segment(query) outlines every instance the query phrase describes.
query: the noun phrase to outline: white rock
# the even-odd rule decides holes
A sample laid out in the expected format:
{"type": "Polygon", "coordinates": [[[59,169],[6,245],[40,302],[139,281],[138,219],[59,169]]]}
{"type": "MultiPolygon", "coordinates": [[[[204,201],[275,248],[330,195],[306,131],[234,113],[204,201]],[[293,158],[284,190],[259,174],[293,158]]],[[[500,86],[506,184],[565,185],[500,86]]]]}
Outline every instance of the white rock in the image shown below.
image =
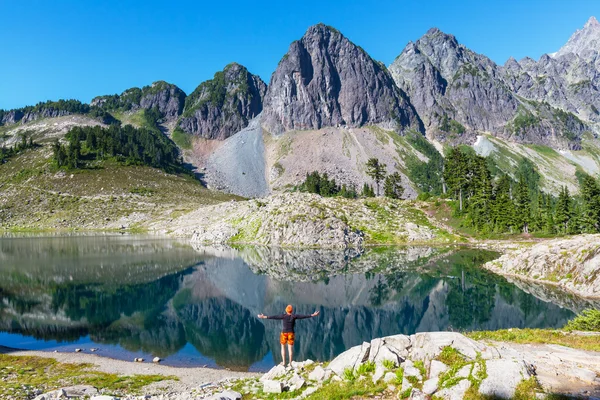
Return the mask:
{"type": "Polygon", "coordinates": [[[63,389],[59,389],[53,391],[42,394],[34,398],[36,399],[33,400],[52,400],[66,398],[66,393],[63,389]]]}
{"type": "Polygon", "coordinates": [[[79,348],[77,348],[76,347],[75,352],[80,352],[83,350],[79,348]]]}
{"type": "Polygon", "coordinates": [[[342,382],[343,380],[342,378],[336,375],[332,375],[334,376],[331,378],[332,381],[337,382],[342,382]]]}
{"type": "Polygon", "coordinates": [[[438,399],[439,398],[446,400],[462,400],[466,392],[471,386],[471,382],[467,379],[463,379],[453,386],[452,387],[443,389],[436,392],[435,395],[438,399]]]}
{"type": "Polygon", "coordinates": [[[221,392],[213,395],[206,400],[241,400],[243,396],[239,393],[234,391],[226,390],[228,391],[221,392]]]}
{"type": "Polygon", "coordinates": [[[437,391],[438,387],[439,379],[438,377],[426,380],[423,384],[422,391],[427,395],[431,395],[433,394],[437,391]]]}
{"type": "Polygon", "coordinates": [[[282,365],[278,365],[273,367],[270,371],[263,375],[259,380],[259,381],[272,380],[285,374],[286,370],[284,366],[282,365]]]}
{"type": "Polygon", "coordinates": [[[465,378],[468,378],[470,374],[472,366],[473,365],[469,364],[464,366],[456,373],[457,378],[458,377],[465,378]]]}
{"type": "Polygon", "coordinates": [[[414,400],[426,400],[427,398],[427,397],[424,393],[417,389],[413,389],[409,398],[409,399],[414,400]]]}
{"type": "Polygon", "coordinates": [[[410,337],[406,335],[395,335],[391,336],[383,337],[386,345],[393,348],[398,355],[404,359],[408,357],[408,350],[411,346],[410,337]]]}
{"type": "Polygon", "coordinates": [[[430,368],[429,375],[430,378],[435,378],[439,377],[440,374],[445,372],[448,370],[448,366],[445,364],[437,360],[432,360],[430,364],[430,368]]]}
{"type": "Polygon", "coordinates": [[[397,377],[395,373],[391,372],[387,372],[384,376],[383,380],[385,383],[389,383],[395,381],[397,377]]]}
{"type": "Polygon", "coordinates": [[[297,374],[295,374],[290,378],[289,383],[294,386],[295,390],[298,390],[305,386],[305,381],[302,377],[297,374]]]}
{"type": "Polygon", "coordinates": [[[480,343],[468,338],[461,334],[456,332],[428,332],[424,333],[418,333],[410,337],[412,345],[411,352],[411,358],[415,360],[431,360],[437,357],[445,346],[451,346],[469,359],[475,360],[479,352],[484,359],[490,359],[497,355],[497,351],[480,343]]]}
{"type": "Polygon", "coordinates": [[[99,396],[94,396],[89,399],[91,400],[119,400],[115,397],[106,395],[101,395],[99,396]]]}
{"type": "Polygon", "coordinates": [[[376,383],[382,378],[386,371],[385,367],[384,367],[381,365],[376,365],[375,371],[373,374],[373,378],[372,376],[373,383],[376,383]]]}
{"type": "Polygon", "coordinates": [[[404,376],[411,377],[416,377],[420,379],[421,377],[421,373],[414,365],[411,360],[406,360],[403,364],[404,376]]]}
{"type": "Polygon", "coordinates": [[[282,382],[274,380],[264,380],[263,383],[263,391],[266,393],[281,393],[283,389],[283,385],[282,382]]]}
{"type": "Polygon", "coordinates": [[[158,363],[162,361],[160,357],[154,357],[153,359],[153,363],[158,363]]]}
{"type": "Polygon", "coordinates": [[[334,360],[330,362],[328,369],[332,370],[336,375],[343,376],[344,371],[346,368],[357,369],[359,365],[365,361],[368,357],[370,347],[370,343],[364,342],[362,345],[353,347],[337,356],[334,360]]]}
{"type": "Polygon", "coordinates": [[[404,392],[413,386],[412,385],[406,378],[407,377],[403,377],[401,389],[401,392],[404,392]]]}
{"type": "Polygon", "coordinates": [[[508,399],[513,397],[515,392],[516,387],[522,380],[530,378],[523,360],[514,359],[500,359],[488,360],[486,363],[487,378],[482,381],[478,391],[484,395],[508,399]]]}
{"type": "Polygon", "coordinates": [[[66,387],[62,389],[65,393],[67,398],[76,397],[87,397],[99,394],[98,393],[98,390],[94,387],[90,385],[75,385],[77,386],[66,387]]]}
{"type": "Polygon", "coordinates": [[[373,350],[373,342],[371,342],[371,351],[369,355],[369,361],[375,362],[377,364],[383,364],[383,360],[388,360],[392,362],[397,366],[404,360],[400,357],[397,353],[395,348],[388,346],[385,344],[381,345],[376,353],[373,350]]]}
{"type": "Polygon", "coordinates": [[[324,380],[325,379],[326,371],[320,365],[316,367],[315,368],[315,369],[309,373],[308,378],[313,381],[317,381],[320,382],[324,380]]]}

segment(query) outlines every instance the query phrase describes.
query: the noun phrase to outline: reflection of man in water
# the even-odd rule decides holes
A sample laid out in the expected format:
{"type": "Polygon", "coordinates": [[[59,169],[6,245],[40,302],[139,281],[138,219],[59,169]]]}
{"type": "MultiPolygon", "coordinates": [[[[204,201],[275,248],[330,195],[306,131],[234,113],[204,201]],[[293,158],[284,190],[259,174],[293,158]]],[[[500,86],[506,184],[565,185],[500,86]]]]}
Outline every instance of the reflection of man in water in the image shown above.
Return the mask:
{"type": "Polygon", "coordinates": [[[282,362],[281,365],[285,365],[285,345],[288,344],[289,362],[291,366],[293,355],[293,348],[295,336],[294,333],[295,321],[298,319],[304,319],[319,316],[319,310],[310,315],[293,314],[293,308],[291,304],[286,307],[286,313],[284,314],[272,316],[266,316],[262,313],[258,315],[258,318],[265,319],[271,319],[282,320],[282,331],[280,337],[282,362]]]}

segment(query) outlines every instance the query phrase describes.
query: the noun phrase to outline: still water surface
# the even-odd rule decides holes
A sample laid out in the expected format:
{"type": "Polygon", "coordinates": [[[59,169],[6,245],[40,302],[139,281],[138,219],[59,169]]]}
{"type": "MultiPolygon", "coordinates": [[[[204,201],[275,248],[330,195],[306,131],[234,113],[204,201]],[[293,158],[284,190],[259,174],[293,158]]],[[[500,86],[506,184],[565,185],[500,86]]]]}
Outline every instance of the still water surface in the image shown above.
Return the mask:
{"type": "Polygon", "coordinates": [[[585,301],[542,287],[531,287],[519,282],[513,283],[478,268],[481,264],[496,257],[496,253],[474,249],[377,248],[360,255],[350,251],[305,250],[301,251],[249,247],[240,249],[194,248],[176,241],[137,236],[77,236],[73,237],[0,237],[0,345],[16,348],[69,351],[79,348],[99,348],[97,354],[122,359],[162,357],[167,365],[224,367],[240,370],[263,371],[278,363],[280,322],[255,318],[258,313],[280,314],[288,303],[294,304],[299,314],[321,310],[320,317],[297,322],[295,351],[298,359],[329,360],[346,349],[371,338],[400,333],[409,334],[421,331],[495,329],[514,327],[558,327],[587,305],[585,301]]]}

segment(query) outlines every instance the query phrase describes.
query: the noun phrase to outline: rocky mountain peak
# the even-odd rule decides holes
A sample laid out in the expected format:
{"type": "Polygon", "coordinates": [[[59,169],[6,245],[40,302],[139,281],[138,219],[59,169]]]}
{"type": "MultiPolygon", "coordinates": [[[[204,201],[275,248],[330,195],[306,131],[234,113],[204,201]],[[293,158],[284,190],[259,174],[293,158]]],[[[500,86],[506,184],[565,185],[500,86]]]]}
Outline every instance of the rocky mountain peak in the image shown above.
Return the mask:
{"type": "Polygon", "coordinates": [[[577,30],[570,38],[566,44],[556,53],[555,57],[559,57],[571,53],[577,54],[583,58],[589,60],[592,56],[594,59],[600,50],[600,24],[595,17],[592,16],[581,30],[577,30]]]}
{"type": "Polygon", "coordinates": [[[374,60],[361,48],[350,41],[334,28],[323,24],[317,24],[309,28],[301,39],[292,43],[273,74],[265,100],[265,109],[263,113],[263,125],[270,133],[279,133],[292,130],[307,130],[340,125],[357,127],[368,124],[383,124],[390,128],[420,127],[418,118],[405,95],[395,84],[389,72],[383,64],[374,60]]]}
{"type": "Polygon", "coordinates": [[[266,84],[257,76],[250,73],[247,68],[237,63],[230,63],[223,70],[216,73],[212,79],[201,83],[185,101],[185,108],[181,118],[178,123],[178,127],[185,132],[209,139],[217,139],[222,140],[227,138],[249,125],[249,120],[261,113],[263,106],[263,99],[266,92],[266,84]]]}
{"type": "Polygon", "coordinates": [[[584,26],[584,29],[600,29],[600,24],[594,16],[591,16],[588,20],[584,26]]]}

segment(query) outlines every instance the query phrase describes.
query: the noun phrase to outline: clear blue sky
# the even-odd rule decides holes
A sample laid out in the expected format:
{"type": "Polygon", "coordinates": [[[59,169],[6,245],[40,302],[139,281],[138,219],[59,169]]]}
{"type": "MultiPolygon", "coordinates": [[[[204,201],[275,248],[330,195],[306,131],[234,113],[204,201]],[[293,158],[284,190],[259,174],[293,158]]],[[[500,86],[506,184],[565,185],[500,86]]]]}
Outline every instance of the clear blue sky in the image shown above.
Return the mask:
{"type": "Polygon", "coordinates": [[[231,61],[240,62],[268,83],[271,74],[292,41],[301,37],[309,25],[321,22],[334,26],[377,59],[389,65],[409,41],[417,39],[433,26],[455,35],[461,43],[501,64],[510,56],[539,58],[542,54],[555,51],[593,15],[600,19],[600,4],[597,0],[411,1],[374,0],[370,1],[339,0],[261,1],[164,1],[93,0],[20,1],[0,0],[0,37],[2,45],[2,58],[0,64],[0,108],[8,109],[32,104],[50,99],[73,98],[88,102],[96,95],[119,93],[132,86],[143,86],[157,80],[165,80],[180,86],[187,94],[231,61]]]}

